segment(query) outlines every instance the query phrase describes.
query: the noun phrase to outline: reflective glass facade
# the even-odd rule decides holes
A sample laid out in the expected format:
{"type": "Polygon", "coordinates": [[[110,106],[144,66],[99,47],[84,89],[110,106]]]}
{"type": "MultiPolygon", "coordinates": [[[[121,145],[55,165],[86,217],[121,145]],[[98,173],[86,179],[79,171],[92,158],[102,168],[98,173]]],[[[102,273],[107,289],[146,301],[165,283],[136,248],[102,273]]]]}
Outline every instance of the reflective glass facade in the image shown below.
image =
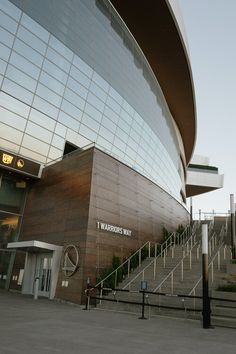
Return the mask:
{"type": "Polygon", "coordinates": [[[121,20],[110,11],[108,1],[73,0],[69,1],[59,0],[55,2],[47,0],[25,2],[18,0],[1,0],[0,5],[0,146],[4,148],[45,164],[62,156],[66,141],[81,147],[93,142],[101,149],[125,163],[162,187],[180,201],[184,182],[180,153],[183,153],[176,129],[160,88],[142,54],[138,49],[121,20]]]}
{"type": "Polygon", "coordinates": [[[14,242],[18,240],[19,234],[20,225],[24,206],[27,187],[27,183],[20,178],[12,176],[8,174],[0,174],[0,288],[5,286],[7,281],[9,281],[9,277],[11,270],[10,264],[13,265],[14,260],[15,252],[7,249],[7,244],[10,242],[14,242]]]}

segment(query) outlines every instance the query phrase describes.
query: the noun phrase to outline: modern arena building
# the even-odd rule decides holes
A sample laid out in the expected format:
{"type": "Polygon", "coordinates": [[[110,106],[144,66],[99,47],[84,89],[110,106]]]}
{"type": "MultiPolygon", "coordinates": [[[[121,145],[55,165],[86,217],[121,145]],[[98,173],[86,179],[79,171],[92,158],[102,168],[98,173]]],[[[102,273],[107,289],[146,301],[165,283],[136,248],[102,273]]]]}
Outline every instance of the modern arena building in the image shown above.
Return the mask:
{"type": "Polygon", "coordinates": [[[80,303],[88,276],[93,284],[102,270],[110,265],[113,254],[124,258],[147,241],[161,241],[163,227],[171,231],[182,225],[188,224],[190,215],[186,203],[186,197],[220,187],[222,181],[216,170],[205,171],[202,165],[192,165],[190,179],[186,189],[187,170],[193,151],[196,135],[196,120],[194,91],[186,41],[180,14],[174,0],[150,0],[142,1],[120,0],[0,0],[0,7],[0,287],[16,289],[28,294],[34,294],[35,278],[39,277],[39,294],[51,298],[55,297],[80,303]],[[198,185],[194,175],[204,173],[202,182],[198,185]],[[208,173],[209,179],[205,184],[208,173]]]}

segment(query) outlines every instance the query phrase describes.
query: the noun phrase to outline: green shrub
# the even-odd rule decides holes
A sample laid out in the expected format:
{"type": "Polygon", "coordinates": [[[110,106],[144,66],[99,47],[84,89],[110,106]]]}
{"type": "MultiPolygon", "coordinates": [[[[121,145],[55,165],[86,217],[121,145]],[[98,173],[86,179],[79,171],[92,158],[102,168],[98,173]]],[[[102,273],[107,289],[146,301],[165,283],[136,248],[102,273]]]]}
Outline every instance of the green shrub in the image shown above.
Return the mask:
{"type": "Polygon", "coordinates": [[[139,263],[139,254],[137,253],[131,258],[130,263],[130,265],[131,269],[134,269],[138,267],[139,263]]]}
{"type": "Polygon", "coordinates": [[[178,227],[176,231],[177,233],[181,235],[183,233],[185,229],[183,225],[181,224],[179,225],[178,226],[178,227]]]}
{"type": "Polygon", "coordinates": [[[113,256],[112,261],[112,266],[113,270],[120,266],[121,262],[120,258],[117,256],[113,256]]]}
{"type": "Polygon", "coordinates": [[[164,226],[162,229],[163,238],[165,242],[169,237],[171,234],[164,226]]]}
{"type": "Polygon", "coordinates": [[[232,259],[230,263],[232,264],[236,264],[236,259],[232,259]]]}
{"type": "Polygon", "coordinates": [[[228,284],[224,285],[218,286],[217,290],[219,291],[230,292],[236,292],[236,284],[228,284]]]}
{"type": "Polygon", "coordinates": [[[145,246],[141,251],[141,261],[145,260],[148,256],[149,254],[149,250],[147,246],[145,246]]]}

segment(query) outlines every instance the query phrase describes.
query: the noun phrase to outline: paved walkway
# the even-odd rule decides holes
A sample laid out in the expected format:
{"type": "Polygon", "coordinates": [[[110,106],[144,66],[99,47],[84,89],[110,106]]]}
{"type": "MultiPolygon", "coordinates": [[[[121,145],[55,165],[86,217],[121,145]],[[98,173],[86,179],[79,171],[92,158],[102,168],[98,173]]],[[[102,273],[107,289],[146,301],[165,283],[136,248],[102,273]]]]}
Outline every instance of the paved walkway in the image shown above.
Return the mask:
{"type": "Polygon", "coordinates": [[[97,310],[83,311],[79,306],[61,303],[44,299],[40,299],[36,301],[29,297],[3,291],[0,291],[0,354],[6,354],[10,353],[25,354],[45,353],[50,354],[56,353],[73,354],[105,354],[130,353],[185,354],[193,354],[197,353],[206,354],[230,354],[235,353],[236,343],[236,333],[235,329],[218,328],[206,330],[202,329],[198,321],[160,317],[156,317],[149,320],[139,320],[136,315],[109,312],[97,310]]]}

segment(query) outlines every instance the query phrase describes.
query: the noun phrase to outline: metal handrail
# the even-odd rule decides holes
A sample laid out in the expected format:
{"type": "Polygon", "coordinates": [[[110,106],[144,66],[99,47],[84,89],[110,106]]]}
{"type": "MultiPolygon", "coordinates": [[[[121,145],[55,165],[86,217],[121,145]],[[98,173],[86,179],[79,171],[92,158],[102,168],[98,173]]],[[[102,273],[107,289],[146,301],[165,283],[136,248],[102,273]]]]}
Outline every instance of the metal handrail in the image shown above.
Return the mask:
{"type": "MultiPolygon", "coordinates": [[[[150,253],[151,243],[155,245],[156,244],[149,241],[148,241],[144,244],[137,250],[128,258],[120,265],[114,270],[103,279],[94,286],[97,287],[100,285],[104,286],[103,285],[104,281],[105,281],[109,278],[125,265],[127,262],[127,264],[130,263],[131,259],[137,254],[141,252],[143,248],[144,249],[148,244],[148,248],[149,256],[150,258],[150,253]]],[[[116,287],[116,284],[115,285],[116,287]]]]}
{"type": "MultiPolygon", "coordinates": [[[[216,257],[218,257],[218,253],[219,253],[223,245],[224,245],[223,240],[224,234],[225,232],[224,227],[225,229],[224,224],[221,229],[220,234],[219,233],[221,243],[217,251],[213,257],[211,261],[208,266],[208,270],[213,263],[216,257]]],[[[193,292],[194,295],[196,291],[196,289],[201,281],[202,281],[202,276],[201,276],[195,285],[189,293],[190,296],[193,292]]],[[[214,233],[213,236],[211,237],[214,237],[214,233]]],[[[209,241],[210,243],[210,240],[209,241]]]]}
{"type": "MultiPolygon", "coordinates": [[[[198,243],[193,241],[192,246],[186,254],[184,254],[180,261],[168,274],[163,280],[153,291],[153,292],[157,292],[158,290],[162,288],[163,285],[168,278],[174,274],[174,272],[182,263],[185,258],[188,257],[189,254],[196,245],[198,243]]],[[[188,246],[187,245],[191,239],[194,240],[195,233],[193,234],[192,234],[190,238],[186,242],[184,246],[188,246]]]]}
{"type": "Polygon", "coordinates": [[[151,248],[151,244],[155,246],[155,251],[153,263],[157,256],[157,245],[161,246],[161,250],[160,254],[162,254],[171,246],[173,238],[175,239],[175,236],[177,239],[179,243],[180,238],[189,228],[189,226],[187,226],[184,231],[180,236],[178,234],[177,237],[175,232],[174,232],[168,237],[166,241],[161,244],[148,241],[136,251],[127,259],[120,265],[103,279],[100,281],[95,285],[96,287],[101,286],[99,287],[103,288],[104,281],[105,281],[111,277],[111,276],[115,275],[115,288],[117,284],[117,275],[118,270],[122,268],[127,264],[128,268],[128,277],[129,279],[130,271],[130,266],[131,260],[135,255],[139,254],[139,267],[141,264],[141,253],[142,249],[148,245],[149,252],[149,257],[150,259],[151,248]]]}
{"type": "MultiPolygon", "coordinates": [[[[211,261],[208,265],[208,270],[211,267],[219,253],[224,244],[223,243],[219,246],[218,250],[214,256],[211,261]]],[[[195,285],[189,293],[188,295],[192,295],[192,293],[193,293],[195,297],[196,289],[202,280],[202,276],[201,276],[195,285]]]]}
{"type": "MultiPolygon", "coordinates": [[[[191,262],[192,264],[191,257],[192,251],[193,249],[196,245],[201,243],[201,240],[198,241],[200,242],[191,242],[192,246],[185,256],[184,254],[182,258],[180,261],[169,273],[163,280],[153,291],[156,291],[162,287],[163,285],[169,278],[171,275],[172,282],[173,283],[174,279],[174,273],[179,266],[181,265],[181,271],[182,275],[181,276],[183,281],[183,262],[185,258],[189,255],[190,255],[190,270],[191,268],[191,262]]],[[[215,243],[215,237],[216,233],[214,231],[210,239],[209,240],[210,249],[214,249],[215,243]]],[[[194,239],[196,235],[196,233],[193,233],[189,240],[186,242],[186,246],[191,239],[192,238],[194,239]]],[[[213,230],[213,225],[209,224],[209,229],[213,230]]],[[[172,283],[171,287],[172,288],[171,291],[173,294],[173,285],[172,283]]],[[[199,253],[199,249],[197,249],[197,254],[199,253]]],[[[199,257],[198,255],[197,258],[199,257]]]]}
{"type": "Polygon", "coordinates": [[[181,235],[177,235],[176,237],[176,233],[172,233],[169,237],[161,246],[161,250],[159,254],[143,269],[129,282],[121,289],[125,289],[131,285],[138,277],[142,275],[143,281],[144,279],[145,272],[150,266],[154,265],[154,280],[155,278],[155,265],[158,258],[162,257],[162,255],[165,257],[167,251],[171,246],[176,244],[175,242],[177,239],[177,244],[180,244],[181,238],[183,239],[185,234],[187,234],[187,236],[190,229],[189,224],[185,229],[181,235]],[[164,244],[165,246],[163,250],[163,248],[164,244]]]}

